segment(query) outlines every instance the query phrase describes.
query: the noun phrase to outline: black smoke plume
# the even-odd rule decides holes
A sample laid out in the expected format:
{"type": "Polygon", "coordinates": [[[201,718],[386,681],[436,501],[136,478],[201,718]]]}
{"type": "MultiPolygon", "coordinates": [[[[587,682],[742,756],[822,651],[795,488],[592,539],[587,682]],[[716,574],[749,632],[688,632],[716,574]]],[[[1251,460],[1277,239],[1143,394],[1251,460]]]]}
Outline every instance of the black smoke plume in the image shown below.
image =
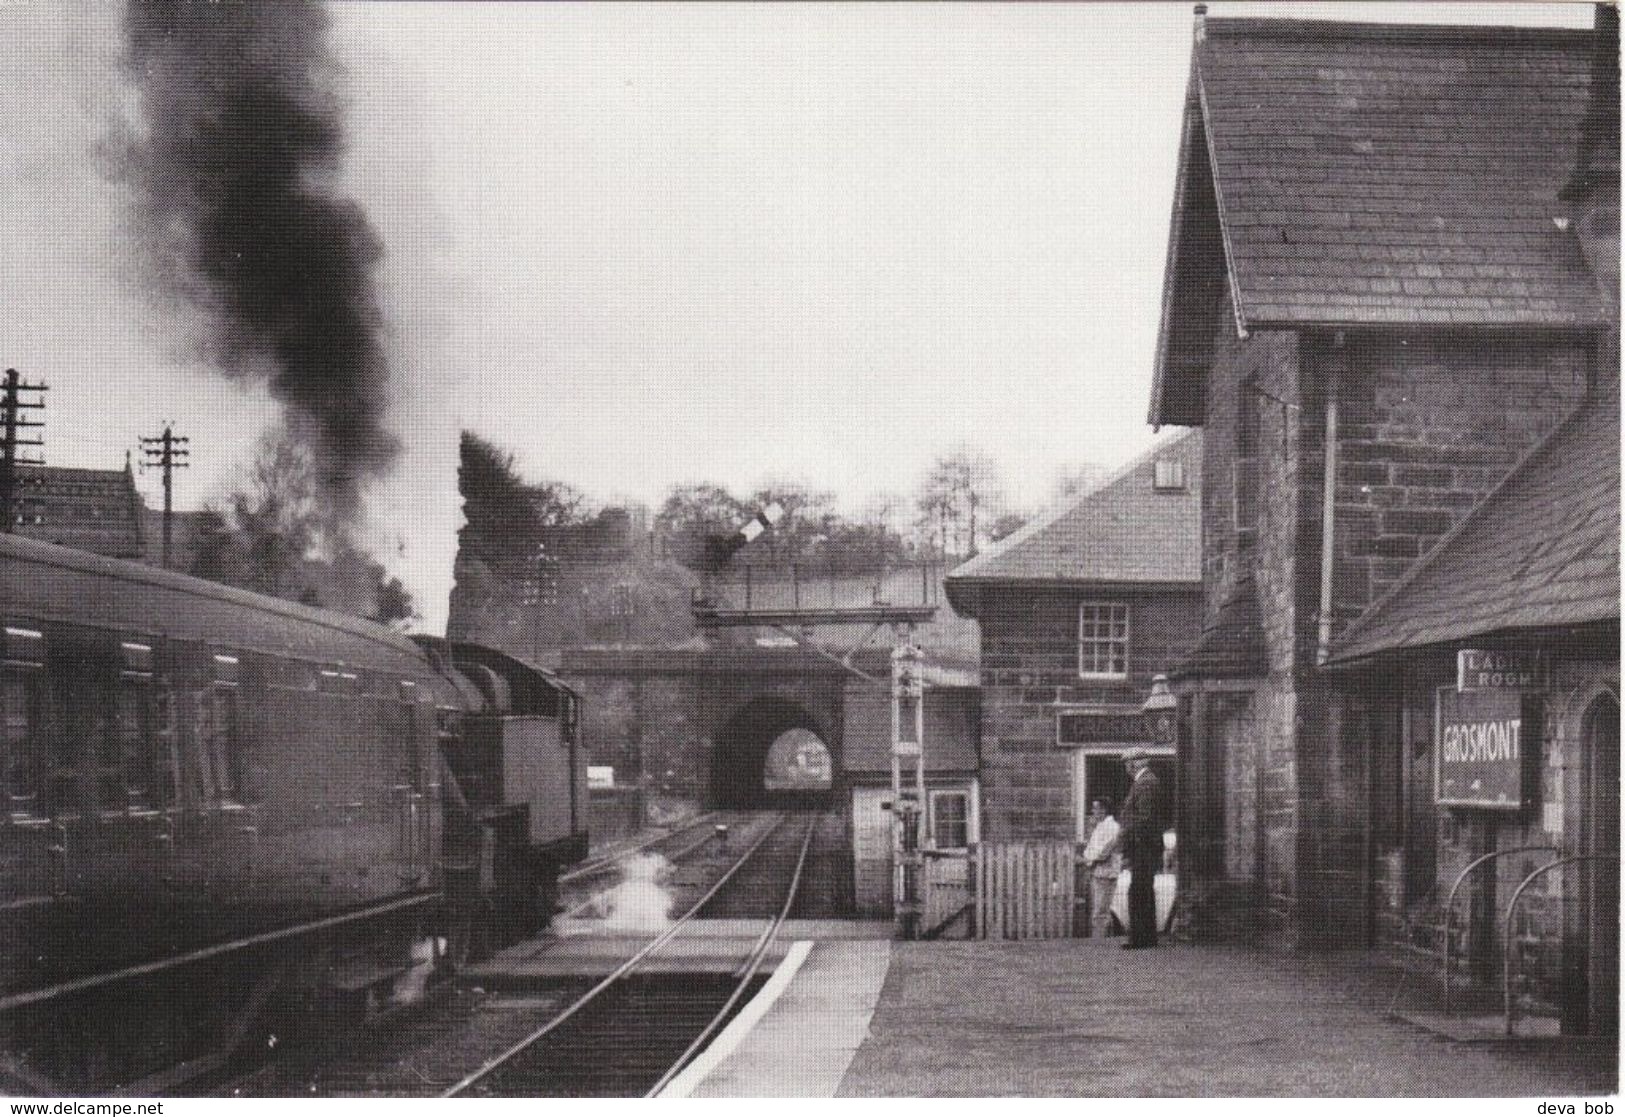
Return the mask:
{"type": "Polygon", "coordinates": [[[343,107],[336,93],[339,73],[328,43],[328,16],[318,6],[297,0],[220,3],[129,0],[124,17],[128,60],[140,90],[146,134],[130,155],[150,245],[166,286],[205,311],[207,356],[231,377],[265,376],[292,432],[308,447],[331,527],[341,531],[357,514],[361,484],[387,470],[400,447],[384,425],[390,370],[383,343],[384,320],[372,278],[383,248],[361,208],[342,194],[338,180],[344,145],[343,107]]]}

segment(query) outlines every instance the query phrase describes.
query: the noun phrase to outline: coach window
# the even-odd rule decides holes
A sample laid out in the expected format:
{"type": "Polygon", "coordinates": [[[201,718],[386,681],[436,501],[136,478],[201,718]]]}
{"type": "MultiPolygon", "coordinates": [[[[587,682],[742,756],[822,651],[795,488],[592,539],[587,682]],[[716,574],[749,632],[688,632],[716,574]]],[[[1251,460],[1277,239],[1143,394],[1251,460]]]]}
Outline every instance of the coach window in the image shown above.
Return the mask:
{"type": "Polygon", "coordinates": [[[2,756],[6,810],[14,818],[47,818],[52,812],[50,769],[44,712],[45,708],[44,637],[38,631],[7,626],[4,630],[4,662],[0,672],[0,715],[3,719],[2,756]]]}
{"type": "Polygon", "coordinates": [[[159,712],[153,669],[153,651],[149,644],[123,641],[120,647],[120,670],[112,730],[116,741],[117,762],[122,802],[104,802],[105,807],[127,806],[133,810],[159,810],[172,804],[172,782],[163,775],[170,761],[168,745],[160,728],[159,712]]]}
{"type": "Polygon", "coordinates": [[[217,654],[212,657],[214,679],[208,697],[202,725],[207,766],[212,784],[214,801],[222,805],[243,803],[245,792],[243,780],[244,763],[239,700],[239,661],[235,656],[217,654]]]}
{"type": "Polygon", "coordinates": [[[3,707],[4,785],[8,812],[15,817],[43,817],[49,815],[49,804],[44,793],[45,774],[43,710],[43,672],[36,668],[21,667],[7,663],[0,681],[0,703],[3,707]]]}

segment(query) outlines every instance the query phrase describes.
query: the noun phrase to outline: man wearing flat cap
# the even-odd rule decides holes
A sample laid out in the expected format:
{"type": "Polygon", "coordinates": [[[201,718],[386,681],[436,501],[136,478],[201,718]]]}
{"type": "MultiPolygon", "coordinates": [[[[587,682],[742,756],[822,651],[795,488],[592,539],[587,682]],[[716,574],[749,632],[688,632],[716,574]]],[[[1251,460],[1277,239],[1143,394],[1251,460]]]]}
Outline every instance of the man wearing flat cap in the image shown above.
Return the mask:
{"type": "Polygon", "coordinates": [[[1161,782],[1150,767],[1150,755],[1145,749],[1135,748],[1126,752],[1123,758],[1132,782],[1120,814],[1121,843],[1131,875],[1128,895],[1129,933],[1123,949],[1149,948],[1157,945],[1156,909],[1154,888],[1155,878],[1163,856],[1163,832],[1166,827],[1166,801],[1161,782]]]}

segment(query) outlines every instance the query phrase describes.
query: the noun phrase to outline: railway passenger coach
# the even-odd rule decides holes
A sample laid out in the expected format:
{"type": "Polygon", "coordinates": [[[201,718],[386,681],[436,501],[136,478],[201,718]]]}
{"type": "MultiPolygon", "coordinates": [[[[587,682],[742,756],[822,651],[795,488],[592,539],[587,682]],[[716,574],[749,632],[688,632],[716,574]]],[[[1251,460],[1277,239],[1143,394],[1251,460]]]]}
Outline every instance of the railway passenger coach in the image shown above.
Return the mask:
{"type": "Polygon", "coordinates": [[[576,741],[575,695],[550,676],[493,650],[427,638],[411,639],[370,623],[154,569],[0,535],[0,1028],[7,1074],[37,1088],[163,1087],[180,1063],[191,1073],[273,1026],[396,995],[410,967],[455,959],[546,925],[560,868],[586,853],[585,758],[576,741]]]}

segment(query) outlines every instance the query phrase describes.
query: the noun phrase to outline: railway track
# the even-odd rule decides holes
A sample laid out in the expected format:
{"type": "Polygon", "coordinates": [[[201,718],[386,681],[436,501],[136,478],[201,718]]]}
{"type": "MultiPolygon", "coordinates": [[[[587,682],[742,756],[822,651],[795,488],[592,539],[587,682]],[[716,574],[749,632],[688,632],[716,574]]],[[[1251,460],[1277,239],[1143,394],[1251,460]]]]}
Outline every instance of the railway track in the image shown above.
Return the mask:
{"type": "Polygon", "coordinates": [[[637,1096],[658,1093],[708,1041],[759,984],[756,972],[794,903],[807,855],[816,832],[818,816],[784,816],[746,851],[736,864],[665,932],[543,1026],[454,1085],[441,1096],[637,1096]],[[753,915],[761,910],[758,903],[745,904],[742,897],[769,887],[779,900],[764,930],[729,978],[664,980],[639,973],[640,965],[699,918],[733,914],[736,907],[749,906],[753,915]]]}
{"type": "Polygon", "coordinates": [[[655,835],[635,845],[586,862],[558,878],[561,886],[580,885],[615,873],[629,857],[647,853],[657,853],[676,860],[714,838],[716,825],[732,826],[737,816],[729,812],[714,811],[702,814],[681,823],[667,833],[655,835]],[[668,852],[667,845],[675,847],[668,852]]]}
{"type": "MultiPolygon", "coordinates": [[[[218,1088],[226,1096],[637,1096],[659,1087],[699,1051],[765,981],[756,973],[796,895],[791,880],[800,865],[806,882],[820,816],[785,815],[764,825],[760,815],[722,818],[749,845],[675,924],[604,981],[565,978],[538,989],[507,993],[448,982],[429,988],[421,1004],[382,1024],[313,1049],[281,1051],[271,1062],[218,1088]],[[764,917],[768,929],[755,943],[740,946],[738,965],[727,975],[650,974],[640,965],[664,944],[700,928],[701,920],[720,917],[764,917]]],[[[661,852],[675,862],[703,850],[695,860],[713,861],[719,851],[711,829],[721,816],[711,816],[620,853],[661,852]]],[[[609,876],[602,861],[573,876],[578,885],[609,876]]]]}

